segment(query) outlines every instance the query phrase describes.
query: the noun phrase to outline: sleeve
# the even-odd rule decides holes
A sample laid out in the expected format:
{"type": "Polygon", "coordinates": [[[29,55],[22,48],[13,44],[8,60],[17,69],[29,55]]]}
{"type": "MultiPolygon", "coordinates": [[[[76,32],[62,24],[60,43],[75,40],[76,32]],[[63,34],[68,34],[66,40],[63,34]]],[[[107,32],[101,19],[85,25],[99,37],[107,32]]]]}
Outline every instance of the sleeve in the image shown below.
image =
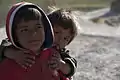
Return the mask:
{"type": "Polygon", "coordinates": [[[5,58],[4,53],[5,49],[10,46],[12,45],[8,39],[4,39],[4,41],[3,39],[0,45],[0,62],[5,58]]]}
{"type": "Polygon", "coordinates": [[[64,48],[64,49],[60,51],[60,53],[62,60],[64,60],[68,65],[69,63],[69,65],[71,68],[71,70],[69,74],[64,74],[64,76],[69,77],[73,76],[75,72],[77,67],[77,63],[76,59],[72,57],[69,55],[69,51],[64,48]]]}

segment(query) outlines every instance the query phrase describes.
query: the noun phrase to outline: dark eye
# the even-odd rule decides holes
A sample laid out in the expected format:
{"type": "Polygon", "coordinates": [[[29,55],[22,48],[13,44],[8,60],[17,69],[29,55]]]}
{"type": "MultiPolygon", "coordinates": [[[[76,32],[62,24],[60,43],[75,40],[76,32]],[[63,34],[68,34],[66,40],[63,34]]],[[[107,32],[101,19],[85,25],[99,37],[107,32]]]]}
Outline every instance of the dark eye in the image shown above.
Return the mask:
{"type": "Polygon", "coordinates": [[[20,32],[27,32],[29,30],[27,29],[21,29],[20,32]]]}
{"type": "Polygon", "coordinates": [[[68,40],[68,38],[66,37],[64,37],[64,40],[68,40]]]}
{"type": "Polygon", "coordinates": [[[54,33],[59,34],[61,32],[56,32],[54,33]]]}
{"type": "Polygon", "coordinates": [[[69,37],[67,35],[65,38],[64,36],[64,40],[69,41],[69,37]]]}
{"type": "Polygon", "coordinates": [[[40,26],[35,26],[38,28],[42,28],[42,26],[38,25],[40,26]]]}

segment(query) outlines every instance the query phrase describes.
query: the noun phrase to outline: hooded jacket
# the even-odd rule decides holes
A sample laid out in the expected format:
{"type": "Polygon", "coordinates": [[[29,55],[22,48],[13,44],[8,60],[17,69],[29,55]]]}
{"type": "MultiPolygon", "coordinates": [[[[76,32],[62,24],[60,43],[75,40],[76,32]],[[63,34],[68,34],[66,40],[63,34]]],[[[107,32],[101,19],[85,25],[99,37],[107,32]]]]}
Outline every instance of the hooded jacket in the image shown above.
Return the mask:
{"type": "MultiPolygon", "coordinates": [[[[6,58],[0,63],[0,79],[3,80],[59,80],[60,78],[59,79],[59,74],[49,68],[48,65],[49,56],[51,56],[51,54],[50,50],[46,49],[47,50],[42,51],[39,56],[38,54],[36,57],[35,63],[36,61],[36,63],[32,65],[33,66],[27,69],[22,68],[21,66],[14,61],[10,59],[6,58]]],[[[41,8],[34,4],[25,2],[21,2],[21,3],[16,4],[12,6],[12,7],[8,13],[6,21],[6,31],[8,38],[14,47],[19,48],[17,49],[22,49],[22,47],[18,46],[15,42],[13,35],[12,37],[13,33],[12,31],[13,27],[13,21],[17,11],[18,11],[22,8],[26,6],[32,7],[38,9],[41,13],[44,19],[44,23],[43,24],[45,28],[45,40],[43,46],[44,44],[44,48],[48,48],[52,46],[53,40],[53,33],[51,24],[49,20],[44,12],[41,8]]]]}

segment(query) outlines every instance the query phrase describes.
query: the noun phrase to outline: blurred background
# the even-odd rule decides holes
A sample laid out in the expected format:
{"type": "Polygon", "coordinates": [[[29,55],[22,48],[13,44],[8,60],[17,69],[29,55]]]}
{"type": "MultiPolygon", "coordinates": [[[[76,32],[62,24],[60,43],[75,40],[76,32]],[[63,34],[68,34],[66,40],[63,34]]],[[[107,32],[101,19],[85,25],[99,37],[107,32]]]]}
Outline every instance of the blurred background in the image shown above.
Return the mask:
{"type": "MultiPolygon", "coordinates": [[[[0,27],[3,27],[5,23],[5,17],[7,13],[10,6],[15,3],[22,1],[26,1],[31,2],[37,4],[44,9],[44,10],[47,14],[49,12],[48,7],[49,6],[55,6],[59,8],[67,8],[72,10],[72,14],[76,23],[76,27],[81,28],[77,31],[81,33],[73,40],[71,44],[66,47],[70,50],[70,55],[76,58],[78,65],[75,75],[73,76],[73,80],[120,80],[120,0],[0,0],[0,27]]],[[[5,29],[6,28],[0,28],[0,41],[2,41],[2,39],[6,38],[5,29]]]]}
{"type": "Polygon", "coordinates": [[[11,5],[17,2],[24,1],[32,2],[39,5],[47,12],[48,12],[48,6],[56,6],[60,8],[70,8],[74,10],[84,10],[85,11],[97,9],[105,7],[108,7],[112,0],[0,0],[0,26],[1,28],[4,24],[6,14],[8,10],[11,5]]]}

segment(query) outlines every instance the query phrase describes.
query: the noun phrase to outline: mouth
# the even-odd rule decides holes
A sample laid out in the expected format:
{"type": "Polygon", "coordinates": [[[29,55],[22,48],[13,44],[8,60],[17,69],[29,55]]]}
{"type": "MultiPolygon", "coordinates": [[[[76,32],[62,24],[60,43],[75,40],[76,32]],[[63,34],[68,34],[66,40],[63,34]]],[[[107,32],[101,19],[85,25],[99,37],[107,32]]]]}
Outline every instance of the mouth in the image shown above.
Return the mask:
{"type": "Polygon", "coordinates": [[[33,44],[39,44],[40,42],[40,40],[31,40],[29,41],[28,42],[28,43],[33,44]]]}

